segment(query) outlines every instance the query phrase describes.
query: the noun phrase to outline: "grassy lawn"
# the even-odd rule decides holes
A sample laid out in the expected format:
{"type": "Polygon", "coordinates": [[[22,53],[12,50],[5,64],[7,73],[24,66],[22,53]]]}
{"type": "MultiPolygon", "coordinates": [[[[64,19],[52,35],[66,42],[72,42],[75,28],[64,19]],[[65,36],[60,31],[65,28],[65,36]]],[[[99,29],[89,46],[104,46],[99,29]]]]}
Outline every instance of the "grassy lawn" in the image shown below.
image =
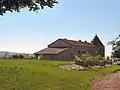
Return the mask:
{"type": "Polygon", "coordinates": [[[29,60],[2,60],[4,59],[0,60],[0,90],[90,90],[90,86],[91,82],[90,82],[93,78],[95,76],[101,75],[105,75],[112,72],[117,69],[119,69],[119,66],[112,66],[111,68],[97,69],[93,69],[86,71],[71,71],[59,69],[59,65],[64,64],[70,64],[74,62],[69,62],[51,61],[47,61],[29,60]]]}

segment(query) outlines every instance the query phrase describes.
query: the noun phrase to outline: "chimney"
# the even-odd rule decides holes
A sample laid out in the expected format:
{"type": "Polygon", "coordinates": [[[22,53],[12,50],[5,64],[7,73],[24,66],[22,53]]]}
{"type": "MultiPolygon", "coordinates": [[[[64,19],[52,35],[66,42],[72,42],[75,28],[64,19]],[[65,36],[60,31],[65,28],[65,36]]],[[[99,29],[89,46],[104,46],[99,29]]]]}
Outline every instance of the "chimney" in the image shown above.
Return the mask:
{"type": "Polygon", "coordinates": [[[84,42],[87,43],[87,41],[84,42]]]}

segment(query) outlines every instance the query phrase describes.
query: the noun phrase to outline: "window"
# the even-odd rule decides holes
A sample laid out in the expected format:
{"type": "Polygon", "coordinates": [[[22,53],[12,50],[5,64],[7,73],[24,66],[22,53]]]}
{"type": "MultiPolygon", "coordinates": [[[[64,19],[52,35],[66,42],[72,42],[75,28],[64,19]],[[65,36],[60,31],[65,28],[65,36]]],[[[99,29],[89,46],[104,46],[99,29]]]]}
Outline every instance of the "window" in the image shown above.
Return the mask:
{"type": "Polygon", "coordinates": [[[100,49],[100,54],[102,54],[103,53],[103,49],[101,47],[100,49]]]}
{"type": "Polygon", "coordinates": [[[78,53],[79,54],[82,52],[79,50],[78,53]]]}

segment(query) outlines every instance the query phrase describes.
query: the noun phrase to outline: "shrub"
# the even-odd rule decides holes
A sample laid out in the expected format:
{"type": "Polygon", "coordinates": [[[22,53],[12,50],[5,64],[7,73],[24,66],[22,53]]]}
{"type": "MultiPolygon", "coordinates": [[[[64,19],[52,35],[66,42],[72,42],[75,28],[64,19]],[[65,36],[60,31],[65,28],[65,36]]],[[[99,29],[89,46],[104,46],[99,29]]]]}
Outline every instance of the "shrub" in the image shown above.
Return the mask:
{"type": "Polygon", "coordinates": [[[23,59],[25,57],[21,54],[16,54],[11,57],[14,59],[23,59]]]}
{"type": "Polygon", "coordinates": [[[97,66],[98,65],[105,66],[105,60],[102,56],[98,55],[97,56],[93,56],[87,53],[85,54],[83,54],[79,56],[75,56],[75,64],[80,65],[85,67],[92,66],[97,66]]]}

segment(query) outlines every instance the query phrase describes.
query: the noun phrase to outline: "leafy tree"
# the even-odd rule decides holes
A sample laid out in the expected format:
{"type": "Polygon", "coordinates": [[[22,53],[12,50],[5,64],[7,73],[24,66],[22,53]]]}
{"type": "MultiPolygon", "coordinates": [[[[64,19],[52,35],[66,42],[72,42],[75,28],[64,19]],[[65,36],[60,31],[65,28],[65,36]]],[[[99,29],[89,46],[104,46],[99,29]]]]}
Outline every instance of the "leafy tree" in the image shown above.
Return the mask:
{"type": "Polygon", "coordinates": [[[6,12],[7,11],[13,12],[14,11],[21,12],[19,11],[23,8],[28,8],[30,12],[31,11],[39,11],[37,10],[42,9],[46,6],[52,8],[53,7],[56,2],[57,4],[57,1],[55,0],[0,0],[0,15],[4,15],[6,12]]]}
{"type": "Polygon", "coordinates": [[[113,40],[107,43],[110,45],[112,45],[112,49],[113,53],[112,51],[112,57],[116,58],[120,58],[120,35],[119,33],[118,37],[113,40]]]}
{"type": "Polygon", "coordinates": [[[16,54],[11,56],[13,57],[11,58],[18,59],[23,59],[25,57],[21,54],[16,54]]]}

